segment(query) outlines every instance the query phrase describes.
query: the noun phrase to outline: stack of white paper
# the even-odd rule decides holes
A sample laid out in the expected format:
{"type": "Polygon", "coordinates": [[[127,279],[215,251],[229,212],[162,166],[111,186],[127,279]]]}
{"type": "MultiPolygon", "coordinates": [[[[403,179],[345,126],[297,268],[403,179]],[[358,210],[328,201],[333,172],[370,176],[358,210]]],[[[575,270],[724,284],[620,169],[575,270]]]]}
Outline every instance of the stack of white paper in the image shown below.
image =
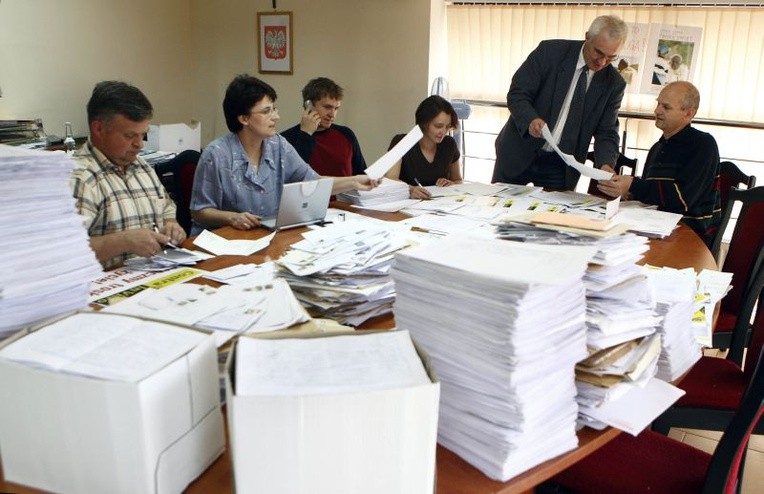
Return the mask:
{"type": "Polygon", "coordinates": [[[388,274],[394,253],[408,245],[404,234],[389,226],[365,223],[346,222],[332,224],[303,234],[304,239],[292,245],[290,250],[276,262],[282,269],[280,276],[287,280],[300,301],[316,313],[349,325],[357,325],[374,316],[390,312],[395,295],[394,285],[388,274]]]}
{"type": "Polygon", "coordinates": [[[352,204],[362,206],[374,206],[382,204],[403,201],[409,199],[409,185],[401,181],[388,179],[384,179],[380,183],[378,187],[368,191],[353,190],[336,195],[339,200],[352,204]]]}
{"type": "Polygon", "coordinates": [[[661,238],[670,235],[681,219],[683,215],[679,214],[661,211],[636,203],[622,203],[618,213],[613,217],[612,221],[628,225],[630,231],[644,235],[651,238],[661,238]]]}
{"type": "Polygon", "coordinates": [[[643,271],[649,279],[657,300],[656,313],[662,317],[662,324],[657,327],[662,339],[662,351],[658,366],[657,378],[667,381],[674,381],[691,368],[693,364],[699,360],[702,355],[700,344],[696,340],[692,326],[693,308],[696,289],[696,276],[694,270],[690,268],[679,270],[671,268],[657,268],[645,267],[643,271]]]}
{"type": "Polygon", "coordinates": [[[582,276],[594,251],[586,247],[530,245],[486,239],[449,237],[442,241],[397,253],[392,273],[398,291],[394,309],[398,326],[409,330],[430,356],[441,385],[441,408],[439,428],[439,442],[494,479],[503,481],[576,446],[575,423],[577,408],[575,401],[574,364],[586,356],[584,316],[585,304],[582,276]]]}
{"type": "Polygon", "coordinates": [[[70,157],[62,153],[30,150],[0,145],[0,211],[0,231],[4,232],[0,240],[0,310],[0,338],[26,325],[37,322],[49,317],[87,306],[90,281],[101,275],[102,271],[89,245],[87,232],[75,210],[75,204],[69,184],[69,177],[74,164],[70,157]]]}

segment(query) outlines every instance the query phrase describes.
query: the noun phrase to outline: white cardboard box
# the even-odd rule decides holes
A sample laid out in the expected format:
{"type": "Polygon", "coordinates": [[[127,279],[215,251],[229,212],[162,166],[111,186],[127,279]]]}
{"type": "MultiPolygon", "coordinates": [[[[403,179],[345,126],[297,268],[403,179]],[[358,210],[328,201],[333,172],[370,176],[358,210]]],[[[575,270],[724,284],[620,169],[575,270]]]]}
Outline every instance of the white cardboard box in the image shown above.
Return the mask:
{"type": "Polygon", "coordinates": [[[31,486],[53,492],[178,493],[204,471],[225,449],[225,437],[219,398],[216,349],[213,337],[209,336],[187,353],[147,378],[135,383],[103,380],[35,368],[0,358],[0,446],[4,476],[7,481],[31,486]]]}
{"type": "MultiPolygon", "coordinates": [[[[235,348],[230,352],[226,374],[228,423],[236,492],[307,494],[432,494],[434,487],[438,410],[440,388],[425,355],[418,346],[417,351],[432,383],[428,385],[389,390],[303,396],[235,396],[235,348]]],[[[336,333],[331,335],[316,334],[300,336],[330,338],[342,335],[336,333]]],[[[365,332],[354,332],[355,337],[363,338],[365,332]]]]}
{"type": "Polygon", "coordinates": [[[150,125],[148,132],[147,139],[146,149],[157,151],[162,151],[179,153],[185,150],[200,150],[201,123],[198,121],[194,121],[187,123],[150,125]]]}

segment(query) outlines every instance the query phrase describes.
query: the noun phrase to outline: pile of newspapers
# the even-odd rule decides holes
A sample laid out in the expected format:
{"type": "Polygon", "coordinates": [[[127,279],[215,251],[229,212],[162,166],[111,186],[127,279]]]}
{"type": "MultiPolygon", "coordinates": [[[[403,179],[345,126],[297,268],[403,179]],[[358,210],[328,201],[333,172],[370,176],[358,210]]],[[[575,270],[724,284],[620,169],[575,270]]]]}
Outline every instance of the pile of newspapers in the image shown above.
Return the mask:
{"type": "Polygon", "coordinates": [[[22,327],[65,312],[87,307],[90,281],[101,275],[102,269],[89,245],[88,236],[81,217],[76,214],[75,204],[69,184],[69,177],[74,165],[70,157],[61,152],[35,151],[0,144],[0,211],[0,228],[3,233],[0,243],[0,249],[3,253],[0,266],[0,338],[22,327]]]}
{"type": "Polygon", "coordinates": [[[582,278],[595,249],[587,247],[528,244],[489,239],[449,237],[441,241],[397,253],[391,274],[396,284],[395,318],[399,328],[408,330],[429,355],[441,387],[439,442],[493,479],[505,481],[542,462],[572,449],[578,445],[575,431],[577,412],[574,365],[586,356],[585,291],[582,278]]]}
{"type": "Polygon", "coordinates": [[[350,221],[335,223],[303,233],[303,240],[292,244],[290,250],[275,262],[281,268],[279,276],[286,279],[299,301],[315,315],[336,320],[343,324],[356,326],[372,317],[391,312],[396,290],[389,275],[394,253],[408,245],[403,234],[381,222],[360,222],[350,221]]]}

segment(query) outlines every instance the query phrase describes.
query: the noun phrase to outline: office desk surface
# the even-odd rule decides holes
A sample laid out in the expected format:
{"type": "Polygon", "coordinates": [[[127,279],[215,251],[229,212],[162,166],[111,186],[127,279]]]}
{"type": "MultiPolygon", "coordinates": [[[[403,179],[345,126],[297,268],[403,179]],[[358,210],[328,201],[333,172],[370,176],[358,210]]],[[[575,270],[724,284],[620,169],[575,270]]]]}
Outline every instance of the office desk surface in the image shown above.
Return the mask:
{"type": "MultiPolygon", "coordinates": [[[[535,486],[583,458],[616,437],[621,431],[611,428],[601,431],[585,428],[578,433],[579,445],[577,449],[541,464],[505,483],[493,481],[450,451],[439,445],[437,449],[437,494],[443,494],[514,493],[531,492],[535,486]]],[[[666,239],[650,240],[650,249],[643,258],[642,264],[680,268],[692,267],[698,271],[704,269],[717,269],[716,263],[705,245],[691,229],[682,224],[666,239]]],[[[233,493],[233,475],[229,449],[203,473],[186,491],[193,494],[233,493]]],[[[278,233],[267,249],[245,259],[250,262],[262,262],[266,257],[277,258],[293,243],[301,238],[304,229],[299,228],[278,233]]],[[[269,233],[262,229],[243,231],[225,227],[215,231],[228,239],[256,239],[269,233]]],[[[220,256],[198,264],[201,269],[214,270],[241,262],[243,258],[236,256],[220,256]]],[[[375,318],[363,323],[361,329],[388,329],[394,327],[394,318],[389,315],[375,318]]],[[[0,492],[38,493],[39,491],[0,480],[0,492]]],[[[397,221],[405,216],[395,213],[363,212],[363,214],[390,221],[397,221]]],[[[350,209],[346,204],[332,203],[333,207],[350,209]]],[[[191,247],[192,243],[188,240],[185,247],[191,247]]]]}

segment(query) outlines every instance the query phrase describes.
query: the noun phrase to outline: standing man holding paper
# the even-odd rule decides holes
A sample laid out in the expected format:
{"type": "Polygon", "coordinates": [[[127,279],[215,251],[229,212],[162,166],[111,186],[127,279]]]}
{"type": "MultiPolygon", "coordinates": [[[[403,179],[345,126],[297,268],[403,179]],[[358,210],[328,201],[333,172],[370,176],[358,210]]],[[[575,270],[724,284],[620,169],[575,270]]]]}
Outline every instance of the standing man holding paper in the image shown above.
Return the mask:
{"type": "Polygon", "coordinates": [[[71,181],[78,211],[85,218],[91,246],[105,269],[124,261],[132,255],[147,257],[158,253],[163,245],[173,242],[178,246],[187,236],[176,220],[176,207],[151,166],[139,157],[153,112],[152,104],[138,88],[119,81],[104,81],[96,84],[87,106],[90,135],[88,142],[73,155],[76,165],[71,181]]]}
{"type": "Polygon", "coordinates": [[[596,167],[611,171],[618,156],[618,112],[625,89],[625,82],[611,62],[616,59],[628,33],[627,25],[617,16],[600,16],[593,21],[583,41],[563,40],[543,40],[515,73],[507,97],[507,102],[511,116],[495,141],[497,157],[492,181],[520,184],[532,182],[537,186],[573,190],[581,173],[565,165],[542,137],[543,126],[548,125],[554,139],[564,153],[570,154],[583,163],[593,136],[596,167]]]}
{"type": "Polygon", "coordinates": [[[630,197],[645,203],[657,205],[660,210],[683,214],[682,222],[691,227],[710,247],[721,219],[721,203],[719,187],[720,158],[717,144],[713,136],[692,127],[691,122],[697,111],[700,99],[699,90],[689,82],[680,81],[667,84],[659,94],[655,111],[655,124],[663,133],[660,139],[653,145],[648,154],[642,178],[615,175],[611,180],[598,182],[598,190],[612,197],[630,197]]]}

